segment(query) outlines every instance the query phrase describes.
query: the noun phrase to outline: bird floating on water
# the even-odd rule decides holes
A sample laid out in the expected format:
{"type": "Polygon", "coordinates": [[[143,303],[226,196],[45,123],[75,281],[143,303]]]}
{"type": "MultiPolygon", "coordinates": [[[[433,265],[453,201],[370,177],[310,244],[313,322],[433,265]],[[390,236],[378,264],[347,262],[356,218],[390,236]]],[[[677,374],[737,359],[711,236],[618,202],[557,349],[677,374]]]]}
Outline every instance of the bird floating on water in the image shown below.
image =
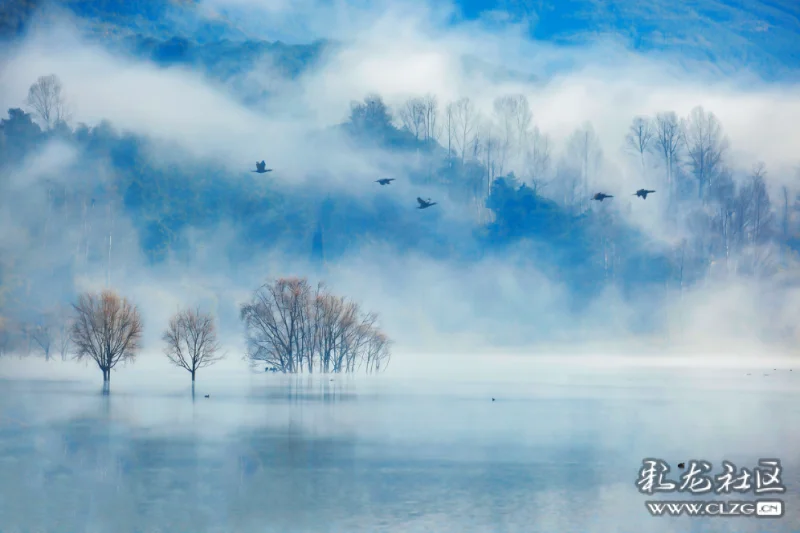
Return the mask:
{"type": "Polygon", "coordinates": [[[430,198],[427,201],[422,199],[423,198],[418,197],[417,200],[419,204],[418,209],[425,209],[434,205],[436,205],[436,202],[432,202],[430,198]]]}
{"type": "Polygon", "coordinates": [[[208,394],[207,394],[203,397],[208,398],[211,396],[208,394]]]}
{"type": "Polygon", "coordinates": [[[607,195],[601,192],[595,194],[592,199],[595,200],[602,202],[604,199],[609,198],[613,198],[613,196],[611,195],[607,195]]]}
{"type": "Polygon", "coordinates": [[[634,195],[646,200],[648,194],[657,192],[654,190],[639,189],[634,195]]]}
{"type": "Polygon", "coordinates": [[[250,171],[252,172],[261,173],[265,173],[270,172],[274,169],[268,169],[267,170],[265,161],[262,160],[261,162],[257,162],[256,165],[256,170],[250,171]]]}

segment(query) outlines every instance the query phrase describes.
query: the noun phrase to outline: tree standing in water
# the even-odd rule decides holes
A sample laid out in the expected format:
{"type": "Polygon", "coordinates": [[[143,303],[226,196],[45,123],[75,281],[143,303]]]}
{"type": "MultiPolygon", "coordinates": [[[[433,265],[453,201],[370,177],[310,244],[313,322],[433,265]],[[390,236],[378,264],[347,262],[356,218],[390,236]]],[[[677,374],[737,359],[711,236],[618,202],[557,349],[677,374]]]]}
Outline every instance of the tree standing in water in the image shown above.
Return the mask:
{"type": "Polygon", "coordinates": [[[142,332],[142,323],[140,315],[135,305],[110,290],[105,290],[99,294],[85,293],[79,297],[78,303],[73,305],[76,315],[75,319],[71,326],[71,340],[74,352],[74,357],[78,360],[89,358],[95,362],[103,373],[104,393],[110,390],[110,372],[120,362],[133,361],[140,347],[142,332]]]}
{"type": "Polygon", "coordinates": [[[218,354],[220,348],[217,338],[217,334],[213,316],[209,313],[204,313],[197,310],[186,309],[177,313],[171,318],[168,328],[163,334],[162,339],[166,343],[165,354],[171,363],[190,372],[193,388],[196,378],[197,370],[210,366],[225,357],[218,354]]]}

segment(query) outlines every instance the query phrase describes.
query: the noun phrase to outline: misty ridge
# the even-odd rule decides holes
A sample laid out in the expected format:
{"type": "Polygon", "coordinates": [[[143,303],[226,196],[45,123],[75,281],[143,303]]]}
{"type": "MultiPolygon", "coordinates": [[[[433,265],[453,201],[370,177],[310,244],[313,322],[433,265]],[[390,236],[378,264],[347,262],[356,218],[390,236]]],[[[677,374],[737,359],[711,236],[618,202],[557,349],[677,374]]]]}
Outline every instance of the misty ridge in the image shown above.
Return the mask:
{"type": "MultiPolygon", "coordinates": [[[[796,316],[800,204],[794,123],[799,104],[776,88],[737,89],[733,82],[720,89],[665,80],[652,100],[645,97],[658,81],[617,90],[613,77],[626,71],[655,76],[660,68],[631,58],[632,70],[603,73],[606,63],[571,73],[524,75],[525,68],[490,70],[491,59],[464,63],[478,45],[464,46],[460,34],[432,39],[415,17],[403,19],[387,44],[380,39],[387,19],[337,45],[274,45],[219,36],[200,43],[184,37],[117,31],[108,39],[82,34],[88,15],[58,12],[18,37],[0,61],[0,101],[8,111],[0,123],[0,284],[0,348],[3,354],[65,354],[78,295],[110,288],[141,312],[141,346],[156,352],[171,315],[184,308],[201,308],[219,321],[220,340],[253,355],[252,334],[245,342],[239,307],[257,296],[252,292],[268,280],[308,280],[301,293],[324,281],[335,295],[364,309],[362,342],[368,360],[383,360],[391,340],[401,349],[451,345],[528,346],[544,343],[641,338],[664,347],[695,343],[714,346],[743,339],[788,347],[797,339],[796,316]],[[437,203],[429,209],[418,210],[417,197],[437,203]],[[263,159],[272,173],[253,172],[263,159]]],[[[301,358],[291,363],[255,357],[289,372],[305,371],[301,358]]]]}

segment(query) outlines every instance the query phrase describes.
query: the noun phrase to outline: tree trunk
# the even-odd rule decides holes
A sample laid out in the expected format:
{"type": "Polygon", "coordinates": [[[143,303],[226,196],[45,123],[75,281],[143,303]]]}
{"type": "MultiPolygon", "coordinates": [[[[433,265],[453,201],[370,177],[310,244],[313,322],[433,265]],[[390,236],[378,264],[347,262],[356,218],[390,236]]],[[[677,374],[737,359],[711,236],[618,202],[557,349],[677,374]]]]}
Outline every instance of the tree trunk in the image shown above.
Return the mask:
{"type": "Polygon", "coordinates": [[[196,369],[192,369],[191,372],[191,379],[193,384],[194,384],[196,376],[196,369]]]}

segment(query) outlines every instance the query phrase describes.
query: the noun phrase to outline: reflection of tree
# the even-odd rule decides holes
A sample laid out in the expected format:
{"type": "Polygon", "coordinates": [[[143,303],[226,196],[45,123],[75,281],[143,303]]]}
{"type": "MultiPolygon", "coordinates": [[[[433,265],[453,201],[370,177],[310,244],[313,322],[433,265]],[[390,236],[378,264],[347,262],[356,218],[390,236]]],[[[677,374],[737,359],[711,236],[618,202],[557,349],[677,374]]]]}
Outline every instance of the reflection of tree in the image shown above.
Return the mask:
{"type": "MultiPolygon", "coordinates": [[[[328,420],[320,416],[332,412],[319,402],[319,390],[307,390],[301,412],[295,404],[270,401],[268,425],[241,429],[229,435],[201,435],[174,428],[132,427],[110,418],[123,404],[103,402],[99,409],[43,428],[32,424],[12,430],[0,426],[2,457],[10,458],[5,478],[30,480],[4,492],[0,506],[8,528],[83,531],[88,523],[102,531],[120,531],[118,524],[125,523],[124,531],[248,531],[253,529],[281,532],[333,530],[352,531],[380,531],[380,524],[408,524],[409,513],[438,528],[442,509],[463,511],[487,530],[497,530],[498,518],[491,513],[498,510],[510,524],[542,519],[530,510],[530,502],[570,496],[589,502],[608,483],[632,483],[635,470],[627,471],[630,462],[623,452],[607,454],[602,445],[605,428],[592,421],[593,411],[586,401],[575,402],[559,411],[560,418],[571,421],[572,425],[548,427],[535,437],[541,444],[534,453],[527,445],[509,442],[503,437],[481,441],[418,438],[397,445],[383,435],[372,441],[344,423],[349,406],[344,405],[328,420]],[[503,455],[489,452],[501,446],[503,455]]],[[[537,418],[552,414],[552,402],[533,409],[537,418]]],[[[297,382],[298,395],[305,385],[297,382]]]]}

